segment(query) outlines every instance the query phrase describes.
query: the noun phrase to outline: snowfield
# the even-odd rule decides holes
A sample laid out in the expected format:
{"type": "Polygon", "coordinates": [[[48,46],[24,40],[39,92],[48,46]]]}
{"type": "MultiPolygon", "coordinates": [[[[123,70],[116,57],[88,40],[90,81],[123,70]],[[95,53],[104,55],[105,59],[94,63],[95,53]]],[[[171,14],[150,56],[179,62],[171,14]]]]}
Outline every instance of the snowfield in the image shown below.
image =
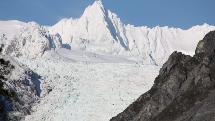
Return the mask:
{"type": "Polygon", "coordinates": [[[135,63],[115,63],[111,62],[107,63],[91,63],[81,62],[75,63],[69,60],[65,61],[60,59],[59,60],[44,58],[33,60],[23,58],[19,58],[18,60],[29,67],[36,72],[42,77],[41,86],[42,91],[41,95],[41,99],[39,103],[35,104],[34,111],[31,115],[27,116],[25,120],[28,121],[108,121],[111,117],[116,115],[122,111],[131,103],[144,92],[145,92],[151,88],[154,79],[158,73],[159,67],[151,65],[139,65],[135,63]]]}

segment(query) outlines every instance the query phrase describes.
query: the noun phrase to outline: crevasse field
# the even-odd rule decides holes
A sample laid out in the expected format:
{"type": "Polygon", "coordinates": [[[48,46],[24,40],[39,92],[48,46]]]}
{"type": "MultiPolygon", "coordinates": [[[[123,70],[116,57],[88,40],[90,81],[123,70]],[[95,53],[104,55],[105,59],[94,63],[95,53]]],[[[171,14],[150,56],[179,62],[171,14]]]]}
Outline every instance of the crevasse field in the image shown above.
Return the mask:
{"type": "Polygon", "coordinates": [[[154,78],[158,73],[159,67],[151,65],[140,65],[136,63],[116,57],[111,58],[116,61],[114,62],[104,59],[106,57],[104,55],[102,59],[97,56],[98,59],[95,58],[90,61],[84,61],[84,59],[91,55],[84,54],[81,57],[80,52],[76,54],[76,58],[75,56],[69,57],[62,56],[53,52],[48,54],[43,58],[31,60],[23,58],[19,58],[19,61],[25,64],[41,76],[41,97],[40,102],[33,107],[34,112],[30,115],[26,117],[26,121],[108,121],[111,117],[116,115],[122,111],[131,103],[141,95],[142,93],[147,91],[152,86],[154,78]],[[80,58],[79,62],[75,62],[74,61],[75,58],[78,61],[77,58],[80,58]]]}

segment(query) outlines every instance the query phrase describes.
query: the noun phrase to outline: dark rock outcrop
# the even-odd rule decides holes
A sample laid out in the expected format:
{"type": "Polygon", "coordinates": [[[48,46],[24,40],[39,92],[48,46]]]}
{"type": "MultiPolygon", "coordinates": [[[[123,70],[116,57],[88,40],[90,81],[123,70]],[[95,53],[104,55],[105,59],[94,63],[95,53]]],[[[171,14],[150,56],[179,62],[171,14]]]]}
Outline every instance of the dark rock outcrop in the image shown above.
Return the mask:
{"type": "Polygon", "coordinates": [[[141,96],[132,104],[126,109],[115,117],[110,120],[113,121],[215,121],[215,31],[212,31],[205,36],[203,40],[200,41],[196,49],[196,53],[193,57],[183,54],[179,52],[175,52],[170,56],[168,60],[163,66],[160,71],[158,76],[155,80],[153,87],[147,92],[141,96]]]}
{"type": "Polygon", "coordinates": [[[37,81],[34,77],[35,73],[23,66],[17,63],[16,61],[9,57],[1,56],[0,54],[0,121],[19,121],[23,119],[25,115],[26,115],[30,114],[32,105],[38,98],[35,81],[36,82],[37,81]]]}

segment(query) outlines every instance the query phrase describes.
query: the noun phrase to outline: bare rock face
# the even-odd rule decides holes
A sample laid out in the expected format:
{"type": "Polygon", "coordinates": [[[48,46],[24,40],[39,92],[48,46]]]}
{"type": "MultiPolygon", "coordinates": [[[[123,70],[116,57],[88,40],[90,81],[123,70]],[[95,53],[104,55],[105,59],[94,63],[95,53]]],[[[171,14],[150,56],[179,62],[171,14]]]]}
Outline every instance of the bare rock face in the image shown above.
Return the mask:
{"type": "Polygon", "coordinates": [[[6,121],[4,120],[15,121],[19,121],[23,119],[25,115],[29,115],[31,111],[31,107],[34,102],[37,101],[40,91],[38,87],[39,83],[39,76],[27,68],[25,66],[21,65],[11,58],[10,57],[2,56],[0,54],[0,121],[6,121]]]}
{"type": "Polygon", "coordinates": [[[179,52],[175,52],[169,57],[168,61],[164,64],[159,73],[159,76],[155,80],[153,87],[147,92],[141,96],[132,104],[124,111],[111,119],[110,121],[215,121],[215,31],[212,31],[205,36],[203,40],[200,41],[196,49],[196,53],[193,57],[185,55],[179,52]]]}

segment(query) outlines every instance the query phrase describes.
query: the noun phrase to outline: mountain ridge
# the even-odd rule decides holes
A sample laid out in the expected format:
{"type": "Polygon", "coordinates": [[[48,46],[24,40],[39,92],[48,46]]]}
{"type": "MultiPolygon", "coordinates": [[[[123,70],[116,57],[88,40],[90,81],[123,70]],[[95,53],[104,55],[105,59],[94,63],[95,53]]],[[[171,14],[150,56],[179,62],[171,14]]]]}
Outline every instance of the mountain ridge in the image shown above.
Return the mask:
{"type": "MultiPolygon", "coordinates": [[[[93,4],[88,6],[85,10],[80,18],[72,19],[63,19],[59,21],[59,22],[52,26],[41,26],[48,34],[54,38],[59,38],[53,41],[57,43],[62,43],[58,48],[69,48],[100,54],[105,54],[117,56],[122,56],[138,63],[144,64],[148,64],[161,65],[167,60],[169,55],[174,51],[180,51],[184,53],[189,55],[193,55],[197,44],[199,40],[203,38],[205,34],[212,30],[215,30],[215,26],[207,25],[209,24],[198,25],[185,30],[184,29],[169,27],[161,27],[157,26],[152,28],[149,28],[145,26],[136,27],[132,25],[125,25],[116,14],[105,8],[102,1],[95,1],[93,4]],[[193,34],[198,36],[192,36],[193,34]]],[[[22,28],[28,25],[30,23],[26,23],[14,21],[0,21],[0,25],[5,26],[0,29],[0,35],[6,33],[8,36],[8,38],[14,38],[10,36],[19,36],[20,27],[22,28]],[[14,27],[17,29],[10,30],[14,27]],[[13,25],[15,26],[8,26],[13,25]]],[[[39,53],[32,53],[34,57],[38,57],[34,54],[43,55],[44,50],[40,50],[39,53]]],[[[48,48],[44,51],[48,51],[56,48],[48,48]]],[[[19,39],[22,41],[23,37],[19,39]]]]}
{"type": "Polygon", "coordinates": [[[68,44],[72,47],[92,52],[101,53],[107,53],[117,55],[121,55],[126,56],[133,59],[138,62],[146,64],[151,64],[162,65],[166,61],[168,57],[173,51],[178,50],[190,55],[194,54],[195,46],[199,43],[195,40],[201,40],[207,32],[215,29],[215,27],[205,24],[201,26],[195,26],[185,30],[177,28],[162,27],[156,26],[158,27],[149,28],[145,26],[137,27],[130,25],[126,25],[121,22],[120,18],[117,17],[117,15],[104,7],[101,1],[95,1],[94,3],[86,8],[82,16],[78,19],[64,19],[51,27],[50,28],[50,33],[59,33],[61,36],[64,43],[68,44]],[[198,35],[198,37],[192,38],[192,34],[198,35]]]}

